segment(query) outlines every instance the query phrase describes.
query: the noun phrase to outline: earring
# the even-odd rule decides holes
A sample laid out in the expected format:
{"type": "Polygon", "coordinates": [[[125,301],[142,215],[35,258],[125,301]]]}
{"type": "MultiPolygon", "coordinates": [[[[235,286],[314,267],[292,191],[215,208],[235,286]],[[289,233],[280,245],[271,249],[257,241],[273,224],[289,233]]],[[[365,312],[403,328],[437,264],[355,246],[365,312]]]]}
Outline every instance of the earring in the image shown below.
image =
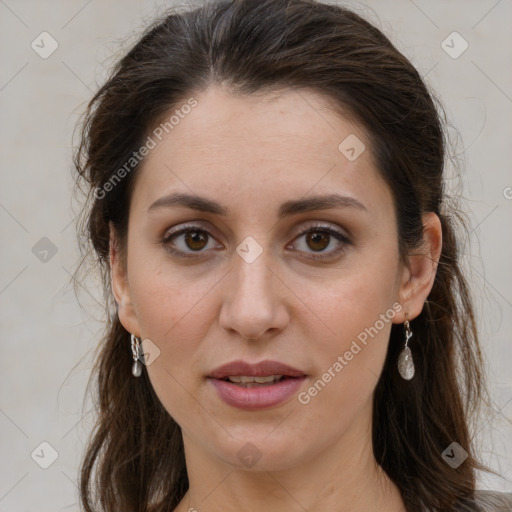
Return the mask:
{"type": "Polygon", "coordinates": [[[412,330],[411,332],[409,321],[406,319],[404,323],[405,331],[405,345],[398,359],[398,369],[399,373],[404,380],[411,380],[415,373],[415,369],[412,354],[410,349],[408,346],[408,342],[412,335],[412,330]]]}
{"type": "Polygon", "coordinates": [[[132,374],[136,377],[140,377],[142,371],[141,364],[139,360],[140,354],[140,340],[135,336],[131,333],[131,348],[133,357],[132,374]]]}

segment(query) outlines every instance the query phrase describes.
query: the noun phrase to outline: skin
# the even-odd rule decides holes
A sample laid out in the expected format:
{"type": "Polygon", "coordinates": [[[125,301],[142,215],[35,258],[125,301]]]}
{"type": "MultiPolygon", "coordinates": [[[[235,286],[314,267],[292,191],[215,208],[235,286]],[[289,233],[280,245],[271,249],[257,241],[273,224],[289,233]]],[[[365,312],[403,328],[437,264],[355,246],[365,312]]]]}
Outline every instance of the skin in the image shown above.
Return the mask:
{"type": "Polygon", "coordinates": [[[160,356],[146,368],[158,398],[182,429],[190,487],[176,511],[318,511],[331,510],[356,512],[374,510],[394,512],[406,510],[399,492],[373,458],[371,436],[372,396],[384,363],[391,325],[418,316],[432,286],[441,248],[441,226],[435,214],[424,215],[424,246],[404,264],[399,260],[397,231],[391,191],[375,169],[368,140],[362,128],[333,112],[326,98],[312,91],[285,90],[273,95],[234,96],[219,86],[212,87],[196,97],[198,104],[146,157],[131,198],[126,254],[111,228],[112,287],[123,327],[142,339],[149,339],[160,349],[160,356]],[[309,375],[300,391],[306,391],[351,345],[352,341],[397,302],[403,307],[339,373],[305,406],[295,396],[280,406],[261,411],[244,411],[225,404],[205,379],[213,369],[236,358],[256,362],[266,359],[279,360],[309,375]],[[350,206],[300,213],[279,220],[276,213],[282,202],[335,192],[359,200],[365,209],[350,206]],[[155,200],[174,192],[192,193],[220,202],[230,210],[226,217],[178,206],[148,209],[155,200]],[[183,233],[167,244],[196,257],[183,258],[170,254],[161,243],[171,228],[190,222],[210,234],[201,242],[188,241],[183,233]],[[342,244],[329,235],[323,250],[300,234],[318,221],[349,236],[350,244],[342,244]],[[349,161],[337,148],[349,134],[355,134],[367,147],[355,161],[349,161]],[[264,252],[249,264],[235,250],[248,235],[255,239],[264,252]],[[262,457],[251,468],[244,465],[236,453],[250,441],[262,457]],[[325,260],[311,260],[313,254],[324,254],[325,260]],[[330,257],[339,246],[343,252],[330,257]]]}

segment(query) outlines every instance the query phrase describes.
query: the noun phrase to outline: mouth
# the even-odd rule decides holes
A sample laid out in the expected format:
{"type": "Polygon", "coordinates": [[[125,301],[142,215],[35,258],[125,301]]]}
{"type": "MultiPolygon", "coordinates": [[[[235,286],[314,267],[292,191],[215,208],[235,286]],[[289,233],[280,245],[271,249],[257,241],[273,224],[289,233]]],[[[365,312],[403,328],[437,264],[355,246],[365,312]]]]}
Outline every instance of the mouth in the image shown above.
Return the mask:
{"type": "Polygon", "coordinates": [[[292,378],[305,377],[305,372],[293,367],[277,361],[266,360],[256,363],[251,363],[241,360],[237,360],[223,365],[212,371],[208,377],[215,379],[224,380],[237,384],[271,385],[284,379],[292,378]]]}
{"type": "Polygon", "coordinates": [[[287,379],[296,379],[300,377],[294,377],[282,375],[271,375],[269,376],[261,376],[257,377],[249,376],[229,376],[219,380],[222,380],[234,384],[240,387],[249,388],[270,386],[287,379]]]}
{"type": "Polygon", "coordinates": [[[248,410],[255,410],[275,407],[286,402],[297,392],[307,377],[306,373],[300,370],[276,361],[268,360],[253,364],[239,360],[223,365],[212,372],[207,378],[216,390],[220,398],[229,405],[238,408],[248,410]]]}

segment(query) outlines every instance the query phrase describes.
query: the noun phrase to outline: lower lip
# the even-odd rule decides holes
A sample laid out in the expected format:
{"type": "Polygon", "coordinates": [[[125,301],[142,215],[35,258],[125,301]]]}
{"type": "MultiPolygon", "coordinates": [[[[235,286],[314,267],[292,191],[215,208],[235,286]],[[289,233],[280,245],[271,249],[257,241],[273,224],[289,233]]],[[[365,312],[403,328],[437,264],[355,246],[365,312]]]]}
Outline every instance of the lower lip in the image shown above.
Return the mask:
{"type": "Polygon", "coordinates": [[[274,384],[249,388],[242,387],[224,380],[210,378],[208,379],[215,387],[221,399],[229,405],[246,410],[259,410],[277,406],[285,402],[292,396],[297,393],[306,377],[290,378],[284,379],[274,384]]]}

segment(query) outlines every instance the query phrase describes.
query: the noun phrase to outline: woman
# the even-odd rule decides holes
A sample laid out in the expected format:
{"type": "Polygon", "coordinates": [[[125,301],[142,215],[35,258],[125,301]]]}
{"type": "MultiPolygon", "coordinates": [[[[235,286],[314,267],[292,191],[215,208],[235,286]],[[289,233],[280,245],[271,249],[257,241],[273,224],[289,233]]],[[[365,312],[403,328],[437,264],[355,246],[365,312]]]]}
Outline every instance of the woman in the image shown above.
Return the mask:
{"type": "Polygon", "coordinates": [[[414,67],[379,30],[346,8],[304,0],[243,0],[213,3],[159,20],[119,62],[109,79],[90,102],[76,159],[79,185],[87,186],[88,198],[83,218],[85,239],[91,243],[104,279],[111,313],[97,364],[99,419],[82,465],[81,498],[86,511],[341,511],[362,512],[511,510],[511,496],[475,491],[475,470],[482,469],[473,452],[468,422],[483,392],[482,364],[470,294],[458,264],[454,214],[443,191],[445,137],[436,104],[414,67]]]}

